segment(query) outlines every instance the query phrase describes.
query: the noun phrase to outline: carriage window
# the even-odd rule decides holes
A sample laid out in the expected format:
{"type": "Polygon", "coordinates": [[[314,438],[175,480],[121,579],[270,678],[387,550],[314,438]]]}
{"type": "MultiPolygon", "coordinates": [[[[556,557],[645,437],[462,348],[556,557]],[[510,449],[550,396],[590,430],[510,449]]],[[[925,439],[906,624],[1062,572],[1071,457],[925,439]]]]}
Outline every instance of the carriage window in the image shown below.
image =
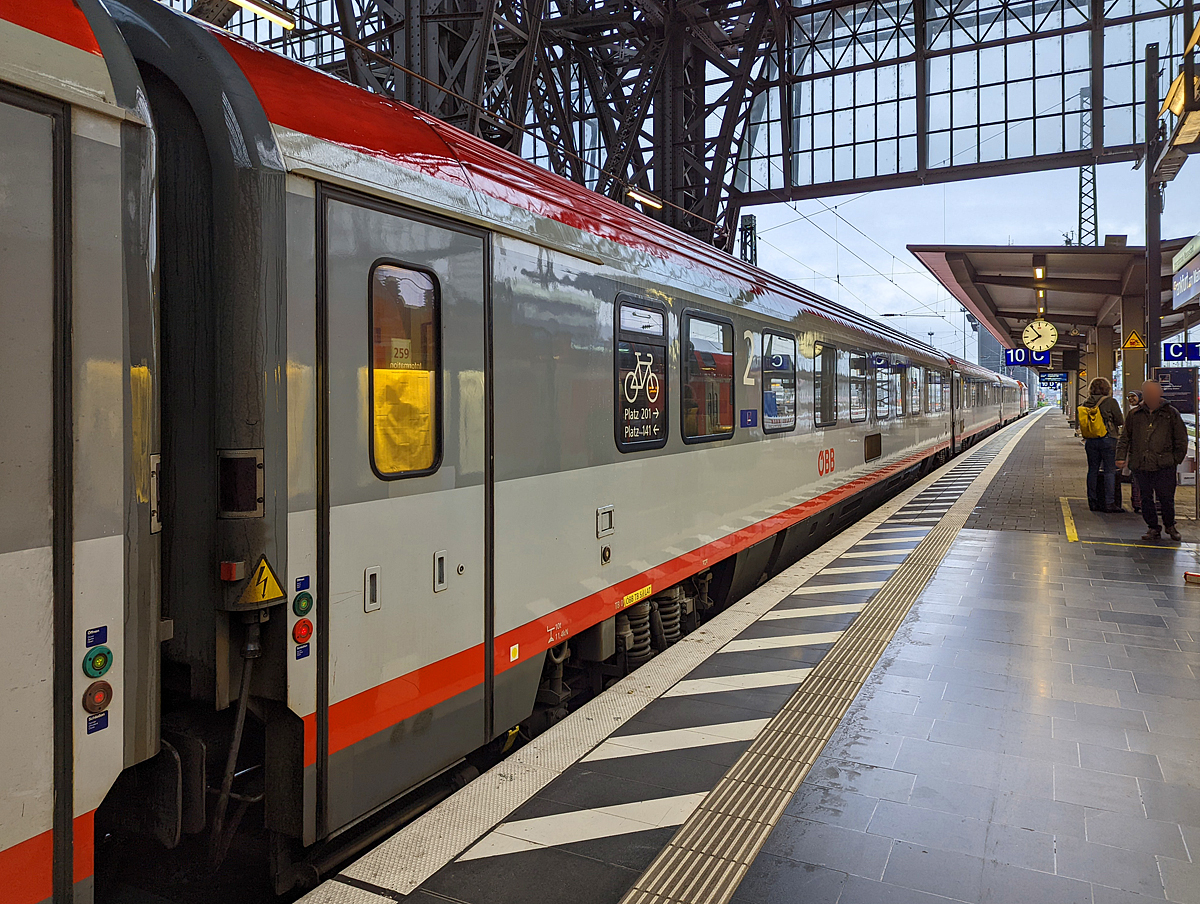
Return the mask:
{"type": "Polygon", "coordinates": [[[815,348],[814,363],[814,403],[815,427],[831,426],[837,422],[837,390],[836,379],[837,349],[829,345],[816,344],[815,348]]]}
{"type": "Polygon", "coordinates": [[[616,346],[616,384],[615,435],[618,449],[625,452],[663,447],[667,440],[667,375],[666,371],[667,343],[665,311],[648,302],[635,304],[623,299],[618,299],[616,346]]]}
{"type": "Polygon", "coordinates": [[[734,344],[732,323],[713,320],[691,314],[684,314],[681,349],[683,361],[682,412],[683,434],[685,441],[727,438],[733,434],[734,401],[733,394],[734,344]]]}
{"type": "Polygon", "coordinates": [[[432,275],[392,265],[377,265],[371,274],[371,310],[372,356],[371,379],[372,419],[371,454],[374,468],[381,477],[411,476],[436,469],[440,452],[440,349],[438,292],[432,275]]]}
{"type": "Polygon", "coordinates": [[[921,375],[922,369],[916,365],[910,365],[907,370],[908,390],[908,406],[907,413],[911,415],[917,415],[921,413],[921,375]]]}
{"type": "Polygon", "coordinates": [[[935,413],[939,411],[940,395],[940,388],[939,388],[941,376],[937,371],[931,370],[926,371],[926,393],[925,408],[928,413],[935,413]]]}
{"type": "Polygon", "coordinates": [[[868,396],[869,388],[869,357],[860,353],[850,353],[850,421],[856,423],[866,420],[869,404],[868,396]]]}
{"type": "Polygon", "coordinates": [[[891,414],[891,402],[890,361],[887,355],[875,354],[872,360],[875,373],[875,392],[876,420],[886,420],[891,414]]]}
{"type": "Polygon", "coordinates": [[[794,337],[763,331],[764,350],[762,359],[763,379],[763,431],[769,433],[787,431],[796,428],[796,343],[794,337]]]}
{"type": "Polygon", "coordinates": [[[905,390],[904,381],[905,365],[893,359],[889,371],[889,399],[891,408],[890,412],[892,417],[899,418],[904,417],[905,412],[904,394],[905,390]]]}

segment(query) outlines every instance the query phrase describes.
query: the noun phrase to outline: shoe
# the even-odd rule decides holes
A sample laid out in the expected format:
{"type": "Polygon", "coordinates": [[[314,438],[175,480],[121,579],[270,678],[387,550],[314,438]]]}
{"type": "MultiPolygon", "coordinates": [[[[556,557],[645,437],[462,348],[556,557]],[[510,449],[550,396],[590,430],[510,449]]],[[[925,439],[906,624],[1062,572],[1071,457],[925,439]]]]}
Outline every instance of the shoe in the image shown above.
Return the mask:
{"type": "Polygon", "coordinates": [[[1105,510],[1106,513],[1115,514],[1122,514],[1127,512],[1123,507],[1119,506],[1114,506],[1116,507],[1111,507],[1105,510]]]}
{"type": "Polygon", "coordinates": [[[1172,541],[1179,542],[1181,541],[1181,536],[1175,525],[1170,525],[1165,527],[1166,532],[1172,541]]]}
{"type": "Polygon", "coordinates": [[[1161,530],[1156,528],[1151,528],[1142,536],[1141,540],[1152,541],[1157,541],[1161,539],[1161,530]]]}

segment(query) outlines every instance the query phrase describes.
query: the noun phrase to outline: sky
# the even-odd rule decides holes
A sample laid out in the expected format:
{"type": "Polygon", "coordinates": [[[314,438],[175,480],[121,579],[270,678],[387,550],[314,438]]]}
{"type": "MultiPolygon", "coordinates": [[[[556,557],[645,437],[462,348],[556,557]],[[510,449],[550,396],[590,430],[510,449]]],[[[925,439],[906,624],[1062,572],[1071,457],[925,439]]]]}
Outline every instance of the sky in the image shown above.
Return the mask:
{"type": "MultiPolygon", "coordinates": [[[[906,249],[908,244],[1064,244],[1063,233],[1077,231],[1079,170],[1067,169],[743,209],[757,216],[759,266],[829,298],[874,316],[885,313],[909,314],[888,320],[891,325],[926,342],[932,330],[934,346],[962,356],[966,324],[959,305],[906,249]]],[[[1098,215],[1100,242],[1106,234],[1125,234],[1131,246],[1144,243],[1144,172],[1125,162],[1097,168],[1098,215]]],[[[1162,226],[1162,238],[1192,237],[1200,232],[1200,210],[1194,201],[1200,191],[1200,158],[1189,161],[1167,187],[1162,226]]],[[[976,359],[975,333],[967,334],[967,359],[976,359]]]]}

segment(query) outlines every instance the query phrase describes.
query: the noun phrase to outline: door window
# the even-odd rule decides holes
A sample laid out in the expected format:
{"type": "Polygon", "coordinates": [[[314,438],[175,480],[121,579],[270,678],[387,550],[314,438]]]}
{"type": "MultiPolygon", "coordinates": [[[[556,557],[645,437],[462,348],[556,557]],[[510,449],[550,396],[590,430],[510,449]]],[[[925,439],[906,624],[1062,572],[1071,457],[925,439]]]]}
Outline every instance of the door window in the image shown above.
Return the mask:
{"type": "Polygon", "coordinates": [[[683,436],[686,441],[721,439],[733,435],[734,402],[733,390],[734,352],[733,327],[731,322],[685,313],[683,320],[682,341],[683,375],[682,400],[683,436]]]}
{"type": "Polygon", "coordinates": [[[796,427],[796,342],[793,337],[764,331],[763,376],[763,430],[768,433],[790,431],[796,427]]]}
{"type": "Polygon", "coordinates": [[[438,287],[429,273],[392,264],[375,265],[370,280],[372,352],[371,378],[372,426],[371,461],[378,475],[387,478],[413,476],[435,470],[440,457],[440,344],[438,287]]]}

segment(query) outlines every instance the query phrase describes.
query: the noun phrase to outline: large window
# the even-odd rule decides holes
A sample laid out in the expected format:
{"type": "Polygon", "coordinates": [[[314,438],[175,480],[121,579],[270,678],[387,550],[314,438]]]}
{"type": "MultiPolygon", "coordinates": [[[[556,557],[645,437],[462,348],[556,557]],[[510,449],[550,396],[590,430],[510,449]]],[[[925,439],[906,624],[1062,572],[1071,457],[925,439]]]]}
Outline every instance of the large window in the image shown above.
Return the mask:
{"type": "Polygon", "coordinates": [[[946,398],[948,394],[948,387],[945,374],[939,371],[930,369],[926,371],[926,411],[932,413],[940,413],[946,409],[946,398]]]}
{"type": "Polygon", "coordinates": [[[833,426],[837,420],[837,350],[834,346],[817,343],[814,348],[814,422],[817,427],[833,426]]]}
{"type": "Polygon", "coordinates": [[[435,470],[440,457],[440,352],[439,303],[436,283],[429,273],[391,264],[378,264],[371,273],[371,318],[372,352],[371,381],[372,417],[371,454],[375,471],[384,478],[412,476],[435,470]]]}
{"type": "Polygon", "coordinates": [[[762,361],[763,383],[763,430],[767,433],[789,431],[796,427],[796,340],[792,337],[764,330],[763,337],[764,347],[762,361]]]}
{"type": "Polygon", "coordinates": [[[864,421],[867,416],[869,405],[870,357],[861,353],[851,352],[850,357],[850,409],[849,414],[851,422],[855,423],[864,421]]]}
{"type": "Polygon", "coordinates": [[[891,366],[889,356],[881,354],[876,354],[871,357],[875,375],[875,396],[876,420],[882,420],[889,418],[892,412],[892,401],[891,366]]]}
{"type": "Polygon", "coordinates": [[[701,441],[727,438],[733,434],[734,415],[733,377],[734,367],[734,334],[732,322],[709,315],[686,312],[683,316],[681,350],[683,379],[682,394],[682,416],[684,441],[701,441]]]}
{"type": "Polygon", "coordinates": [[[904,378],[904,366],[898,361],[893,358],[889,368],[889,391],[890,413],[893,418],[902,418],[905,414],[904,395],[905,391],[904,378]]]}
{"type": "Polygon", "coordinates": [[[661,306],[646,300],[621,297],[617,299],[615,397],[615,436],[618,449],[625,452],[663,447],[668,436],[667,381],[667,344],[666,311],[661,306]]]}
{"type": "Polygon", "coordinates": [[[907,392],[907,413],[914,416],[921,414],[921,382],[922,368],[915,364],[910,363],[906,368],[907,392]]]}

